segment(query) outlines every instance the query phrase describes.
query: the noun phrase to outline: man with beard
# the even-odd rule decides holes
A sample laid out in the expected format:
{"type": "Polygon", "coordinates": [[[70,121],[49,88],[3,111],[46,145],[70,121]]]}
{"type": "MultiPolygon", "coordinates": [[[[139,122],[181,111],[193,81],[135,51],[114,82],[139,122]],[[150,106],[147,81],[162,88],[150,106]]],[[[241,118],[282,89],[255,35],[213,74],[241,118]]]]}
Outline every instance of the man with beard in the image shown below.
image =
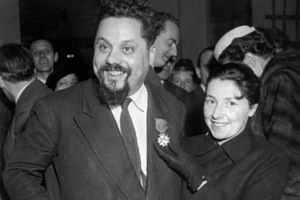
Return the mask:
{"type": "Polygon", "coordinates": [[[30,46],[30,50],[34,61],[36,77],[45,84],[49,75],[53,72],[54,68],[54,63],[58,61],[58,53],[54,51],[52,44],[48,41],[44,39],[38,39],[33,42],[30,46]]]}
{"type": "MultiPolygon", "coordinates": [[[[156,35],[156,24],[153,18],[153,9],[144,2],[129,0],[122,1],[107,1],[100,11],[100,18],[94,44],[93,68],[95,73],[95,77],[72,87],[39,100],[33,109],[31,117],[25,130],[19,140],[11,157],[8,161],[3,175],[6,188],[12,199],[50,199],[46,189],[41,186],[42,175],[49,165],[53,164],[59,184],[59,192],[61,199],[84,200],[115,200],[168,199],[179,200],[181,196],[181,178],[169,168],[159,157],[152,146],[159,136],[163,136],[166,142],[169,140],[176,145],[183,131],[185,111],[183,105],[174,97],[162,88],[144,81],[152,61],[155,49],[153,45],[156,35]],[[122,119],[125,107],[122,111],[121,104],[131,98],[128,110],[133,122],[137,146],[133,143],[128,145],[122,119]],[[136,146],[135,162],[132,158],[131,146],[136,146]]],[[[51,186],[51,182],[46,182],[46,186],[51,186]]]]}

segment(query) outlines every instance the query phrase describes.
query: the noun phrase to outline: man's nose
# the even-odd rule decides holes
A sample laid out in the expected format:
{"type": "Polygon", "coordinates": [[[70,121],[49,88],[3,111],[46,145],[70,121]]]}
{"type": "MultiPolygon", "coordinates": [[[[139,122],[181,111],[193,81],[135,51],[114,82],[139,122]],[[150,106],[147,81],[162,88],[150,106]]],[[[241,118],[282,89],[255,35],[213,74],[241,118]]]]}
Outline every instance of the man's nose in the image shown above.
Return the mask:
{"type": "Polygon", "coordinates": [[[106,63],[109,64],[119,64],[120,60],[120,53],[117,51],[113,49],[112,49],[108,55],[106,59],[106,63]]]}
{"type": "Polygon", "coordinates": [[[44,51],[40,51],[39,53],[40,57],[45,57],[45,52],[44,51]]]}
{"type": "Polygon", "coordinates": [[[171,55],[175,57],[179,56],[178,55],[178,49],[175,43],[172,47],[171,51],[171,55]]]}

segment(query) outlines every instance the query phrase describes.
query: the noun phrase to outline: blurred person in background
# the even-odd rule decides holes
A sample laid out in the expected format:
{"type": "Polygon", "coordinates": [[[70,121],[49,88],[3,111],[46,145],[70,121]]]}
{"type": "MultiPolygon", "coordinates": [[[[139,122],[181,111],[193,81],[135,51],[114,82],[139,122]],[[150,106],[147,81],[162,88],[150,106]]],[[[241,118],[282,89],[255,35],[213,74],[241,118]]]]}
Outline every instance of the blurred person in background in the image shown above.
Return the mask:
{"type": "Polygon", "coordinates": [[[10,126],[10,130],[6,137],[4,144],[3,151],[5,162],[9,157],[14,148],[16,141],[21,133],[24,131],[26,122],[28,120],[31,109],[38,98],[46,96],[52,93],[51,89],[50,89],[35,77],[33,60],[29,50],[28,50],[23,46],[19,44],[12,44],[6,44],[0,47],[0,84],[3,91],[9,99],[15,103],[15,108],[13,118],[10,126]]]}
{"type": "Polygon", "coordinates": [[[33,57],[35,69],[35,73],[38,79],[44,83],[46,83],[46,81],[49,75],[53,72],[54,68],[54,64],[58,61],[58,54],[54,49],[52,45],[48,40],[43,39],[39,39],[34,41],[33,41],[30,46],[30,50],[33,57]]]}
{"type": "Polygon", "coordinates": [[[190,92],[196,89],[198,86],[200,82],[200,81],[196,74],[195,68],[191,60],[190,59],[180,58],[176,63],[174,67],[174,69],[169,79],[172,83],[185,90],[188,92],[190,92]]]}
{"type": "Polygon", "coordinates": [[[87,71],[85,74],[81,68],[80,63],[79,65],[74,62],[66,62],[64,63],[63,63],[59,66],[52,72],[48,78],[46,83],[48,87],[55,91],[65,89],[74,85],[88,78],[87,73],[87,71]]]}

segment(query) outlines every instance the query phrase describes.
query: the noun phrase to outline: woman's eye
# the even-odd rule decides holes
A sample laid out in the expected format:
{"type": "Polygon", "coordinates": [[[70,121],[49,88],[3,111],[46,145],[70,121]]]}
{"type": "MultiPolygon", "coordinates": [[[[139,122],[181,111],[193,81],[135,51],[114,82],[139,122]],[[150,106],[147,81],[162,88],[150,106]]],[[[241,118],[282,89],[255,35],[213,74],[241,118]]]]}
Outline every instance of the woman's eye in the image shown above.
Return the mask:
{"type": "Polygon", "coordinates": [[[207,104],[214,104],[215,101],[211,99],[208,99],[204,102],[207,104]]]}
{"type": "Polygon", "coordinates": [[[235,106],[238,105],[234,102],[229,102],[229,105],[231,106],[235,106]]]}

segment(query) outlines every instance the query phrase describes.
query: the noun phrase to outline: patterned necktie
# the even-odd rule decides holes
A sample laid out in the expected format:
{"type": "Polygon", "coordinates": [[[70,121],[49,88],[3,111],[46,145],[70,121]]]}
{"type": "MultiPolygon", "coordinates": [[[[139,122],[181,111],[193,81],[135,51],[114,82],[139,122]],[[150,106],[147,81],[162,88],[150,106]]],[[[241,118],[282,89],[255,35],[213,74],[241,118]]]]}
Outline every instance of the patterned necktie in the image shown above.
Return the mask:
{"type": "Polygon", "coordinates": [[[120,124],[122,136],[130,158],[134,168],[137,175],[141,181],[144,189],[146,188],[146,177],[142,171],[141,168],[141,162],[139,150],[137,140],[135,129],[131,118],[128,109],[127,109],[132,100],[130,98],[126,98],[121,105],[122,111],[121,110],[120,124]]]}

